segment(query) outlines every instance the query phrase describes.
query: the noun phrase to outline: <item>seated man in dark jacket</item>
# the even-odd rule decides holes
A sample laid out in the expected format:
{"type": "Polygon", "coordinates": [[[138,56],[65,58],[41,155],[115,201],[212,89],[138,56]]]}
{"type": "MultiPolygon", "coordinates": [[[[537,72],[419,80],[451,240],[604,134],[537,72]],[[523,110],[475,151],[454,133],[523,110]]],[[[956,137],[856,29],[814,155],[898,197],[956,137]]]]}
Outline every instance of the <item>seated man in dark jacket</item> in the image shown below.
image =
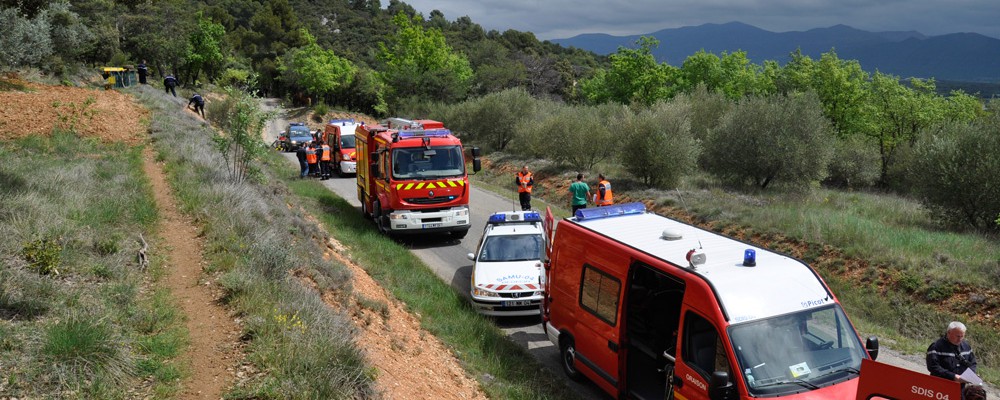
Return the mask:
{"type": "Polygon", "coordinates": [[[977,397],[981,393],[984,399],[985,395],[980,385],[969,385],[961,378],[961,374],[969,369],[976,373],[977,367],[976,358],[970,345],[964,339],[966,331],[966,326],[960,322],[953,321],[948,326],[944,336],[940,338],[930,345],[927,351],[926,360],[927,367],[931,375],[946,379],[963,383],[963,397],[968,400],[972,391],[977,397]]]}

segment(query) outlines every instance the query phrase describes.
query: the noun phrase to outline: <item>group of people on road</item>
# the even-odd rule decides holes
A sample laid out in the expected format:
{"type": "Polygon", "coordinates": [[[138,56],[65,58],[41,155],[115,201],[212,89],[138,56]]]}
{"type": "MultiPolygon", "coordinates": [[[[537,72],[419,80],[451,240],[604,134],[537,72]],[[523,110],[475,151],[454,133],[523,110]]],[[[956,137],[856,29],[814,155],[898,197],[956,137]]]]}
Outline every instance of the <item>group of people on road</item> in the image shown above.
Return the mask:
{"type": "Polygon", "coordinates": [[[332,148],[326,143],[315,139],[312,141],[298,146],[296,150],[296,156],[300,165],[300,178],[306,178],[307,176],[319,178],[321,180],[326,180],[330,178],[332,174],[332,163],[333,159],[332,152],[332,148]]]}
{"type": "MultiPolygon", "coordinates": [[[[584,174],[578,173],[575,181],[571,184],[569,189],[570,197],[570,203],[574,216],[578,209],[586,208],[588,203],[592,203],[599,207],[602,206],[608,206],[614,204],[611,184],[603,174],[599,174],[599,180],[596,192],[592,194],[591,188],[584,180],[584,174]]],[[[523,211],[531,210],[531,195],[534,182],[533,175],[526,164],[517,174],[515,178],[515,184],[518,192],[520,204],[523,211]]]]}

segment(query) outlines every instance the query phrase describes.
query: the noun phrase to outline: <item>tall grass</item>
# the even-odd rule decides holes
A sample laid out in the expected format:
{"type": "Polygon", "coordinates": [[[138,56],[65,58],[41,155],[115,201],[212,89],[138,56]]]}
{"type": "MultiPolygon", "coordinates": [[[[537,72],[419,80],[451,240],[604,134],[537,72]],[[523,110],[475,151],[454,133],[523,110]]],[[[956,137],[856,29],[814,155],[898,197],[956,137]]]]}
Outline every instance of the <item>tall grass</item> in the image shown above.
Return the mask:
{"type": "Polygon", "coordinates": [[[142,343],[160,341],[179,329],[181,319],[167,316],[174,306],[167,302],[156,302],[143,294],[142,288],[160,266],[156,263],[147,271],[140,270],[134,262],[138,234],[152,231],[159,215],[143,172],[140,147],[101,143],[62,130],[49,137],[37,136],[0,143],[0,233],[0,335],[0,367],[4,380],[0,391],[8,396],[28,398],[51,398],[66,397],[115,399],[154,394],[167,398],[173,394],[177,374],[166,374],[178,353],[177,348],[163,349],[142,343]],[[142,330],[134,321],[153,318],[148,315],[156,314],[160,330],[142,330]]]}
{"type": "MultiPolygon", "coordinates": [[[[422,326],[445,343],[462,362],[467,371],[478,377],[489,375],[492,379],[478,379],[490,398],[515,399],[568,399],[574,396],[565,386],[562,378],[543,368],[526,351],[506,337],[491,321],[472,310],[467,300],[444,282],[405,247],[378,233],[374,226],[353,207],[316,182],[293,180],[288,185],[296,195],[309,200],[300,202],[332,229],[330,234],[350,249],[353,258],[375,279],[395,297],[405,303],[409,310],[419,315],[422,326]]],[[[283,175],[294,176],[293,171],[285,169],[283,175]]]]}
{"type": "MultiPolygon", "coordinates": [[[[208,261],[207,272],[220,274],[227,304],[241,318],[248,359],[260,373],[239,382],[226,395],[231,398],[311,399],[364,398],[375,396],[369,367],[354,342],[351,319],[327,307],[316,293],[306,289],[290,272],[300,271],[318,283],[321,289],[331,290],[349,299],[350,289],[348,270],[342,265],[322,259],[324,232],[297,212],[286,188],[265,172],[253,181],[233,182],[212,140],[214,133],[195,120],[175,111],[175,100],[147,87],[137,89],[137,96],[152,109],[151,129],[159,160],[164,161],[169,178],[182,207],[201,227],[208,261]]],[[[265,165],[274,161],[263,160],[265,165]]]]}

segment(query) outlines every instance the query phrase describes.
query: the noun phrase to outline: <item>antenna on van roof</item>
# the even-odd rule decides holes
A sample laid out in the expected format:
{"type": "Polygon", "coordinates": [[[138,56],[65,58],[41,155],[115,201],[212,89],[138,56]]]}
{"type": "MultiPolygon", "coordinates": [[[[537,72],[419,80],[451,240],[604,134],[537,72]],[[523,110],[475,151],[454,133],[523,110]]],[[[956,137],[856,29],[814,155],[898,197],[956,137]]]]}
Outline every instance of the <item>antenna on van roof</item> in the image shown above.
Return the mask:
{"type": "MultiPolygon", "coordinates": [[[[686,209],[688,208],[682,197],[680,192],[679,189],[675,188],[675,190],[677,193],[678,198],[682,204],[682,206],[686,209]]],[[[698,243],[699,249],[703,249],[702,242],[701,244],[700,237],[700,229],[696,229],[695,231],[698,243]]]]}

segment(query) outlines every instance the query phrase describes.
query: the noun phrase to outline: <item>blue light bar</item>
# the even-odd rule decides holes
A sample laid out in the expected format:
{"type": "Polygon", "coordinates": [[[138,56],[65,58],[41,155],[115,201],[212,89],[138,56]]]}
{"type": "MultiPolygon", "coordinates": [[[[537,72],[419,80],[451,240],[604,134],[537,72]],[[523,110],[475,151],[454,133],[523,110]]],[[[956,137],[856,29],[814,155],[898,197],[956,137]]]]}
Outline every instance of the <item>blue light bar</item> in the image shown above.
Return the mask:
{"type": "Polygon", "coordinates": [[[451,134],[450,130],[446,129],[435,129],[433,130],[413,130],[399,131],[399,138],[429,137],[445,137],[451,134]]]}
{"type": "Polygon", "coordinates": [[[355,123],[355,120],[352,118],[348,119],[333,119],[329,121],[330,124],[345,123],[343,124],[350,123],[355,123]]]}
{"type": "Polygon", "coordinates": [[[301,122],[290,122],[289,125],[292,126],[304,126],[305,124],[301,122]]]}
{"type": "Polygon", "coordinates": [[[491,224],[499,224],[505,222],[505,214],[499,213],[498,214],[494,214],[489,217],[488,223],[491,224]]]}
{"type": "Polygon", "coordinates": [[[527,222],[538,222],[542,221],[541,215],[537,212],[529,212],[524,214],[524,218],[523,220],[527,222]]]}
{"type": "Polygon", "coordinates": [[[576,211],[575,216],[577,221],[581,221],[605,218],[621,216],[625,215],[642,214],[646,212],[644,204],[639,202],[635,202],[602,207],[580,209],[576,211]]]}

